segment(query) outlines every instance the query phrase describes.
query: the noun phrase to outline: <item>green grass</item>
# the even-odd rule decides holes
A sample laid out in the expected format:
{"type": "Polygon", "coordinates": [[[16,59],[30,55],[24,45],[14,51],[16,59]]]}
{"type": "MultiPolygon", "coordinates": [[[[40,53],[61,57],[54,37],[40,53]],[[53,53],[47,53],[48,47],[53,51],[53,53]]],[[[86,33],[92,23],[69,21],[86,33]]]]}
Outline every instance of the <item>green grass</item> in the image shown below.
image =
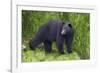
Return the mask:
{"type": "Polygon", "coordinates": [[[72,54],[67,54],[67,53],[62,55],[57,52],[54,52],[46,54],[44,51],[45,50],[36,49],[38,50],[32,51],[33,50],[22,51],[22,57],[23,55],[22,60],[22,62],[36,62],[49,61],[59,61],[72,60],[79,60],[80,58],[76,52],[70,53],[72,54]]]}

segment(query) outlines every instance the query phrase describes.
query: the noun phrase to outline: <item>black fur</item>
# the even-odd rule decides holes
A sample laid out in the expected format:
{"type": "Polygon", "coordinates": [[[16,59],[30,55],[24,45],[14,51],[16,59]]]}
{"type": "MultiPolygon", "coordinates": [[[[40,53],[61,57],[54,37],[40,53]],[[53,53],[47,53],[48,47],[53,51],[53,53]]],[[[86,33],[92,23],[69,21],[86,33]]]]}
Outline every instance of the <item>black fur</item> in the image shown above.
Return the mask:
{"type": "Polygon", "coordinates": [[[52,20],[42,26],[40,28],[35,37],[30,41],[29,45],[32,50],[34,50],[37,46],[43,42],[44,44],[44,48],[46,52],[51,52],[52,50],[52,42],[55,41],[56,41],[57,46],[60,53],[63,54],[64,52],[64,47],[63,49],[64,40],[67,47],[67,52],[70,53],[72,52],[72,47],[71,49],[72,45],[73,39],[74,34],[72,25],[70,25],[72,24],[68,22],[64,22],[59,20],[52,20]],[[60,33],[64,30],[66,33],[64,35],[60,33]]]}

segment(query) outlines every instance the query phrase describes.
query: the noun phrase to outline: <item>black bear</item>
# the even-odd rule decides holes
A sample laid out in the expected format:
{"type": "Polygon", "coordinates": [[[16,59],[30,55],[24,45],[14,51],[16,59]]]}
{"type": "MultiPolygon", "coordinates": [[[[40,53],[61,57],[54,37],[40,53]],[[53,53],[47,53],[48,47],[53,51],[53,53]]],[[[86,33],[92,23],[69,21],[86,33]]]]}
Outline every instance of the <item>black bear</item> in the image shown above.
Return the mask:
{"type": "Polygon", "coordinates": [[[36,46],[37,46],[41,43],[44,43],[44,48],[46,52],[51,52],[52,50],[52,42],[55,41],[56,41],[57,47],[60,53],[63,54],[64,54],[64,50],[63,46],[64,42],[67,47],[67,52],[70,53],[72,52],[72,45],[74,33],[73,28],[70,22],[66,21],[68,22],[66,22],[59,20],[50,20],[50,21],[46,23],[42,26],[40,28],[35,37],[36,38],[32,38],[32,39],[29,43],[30,48],[33,50],[34,50],[36,46]]]}

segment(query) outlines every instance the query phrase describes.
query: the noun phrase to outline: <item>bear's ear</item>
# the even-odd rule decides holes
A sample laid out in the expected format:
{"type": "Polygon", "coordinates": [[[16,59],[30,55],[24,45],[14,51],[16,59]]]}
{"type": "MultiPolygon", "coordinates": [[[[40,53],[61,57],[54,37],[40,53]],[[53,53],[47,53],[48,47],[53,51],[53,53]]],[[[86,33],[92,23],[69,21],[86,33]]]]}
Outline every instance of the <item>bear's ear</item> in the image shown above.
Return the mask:
{"type": "Polygon", "coordinates": [[[62,24],[65,24],[65,22],[62,22],[62,24]]]}
{"type": "Polygon", "coordinates": [[[72,28],[72,25],[70,24],[67,25],[72,28]]]}

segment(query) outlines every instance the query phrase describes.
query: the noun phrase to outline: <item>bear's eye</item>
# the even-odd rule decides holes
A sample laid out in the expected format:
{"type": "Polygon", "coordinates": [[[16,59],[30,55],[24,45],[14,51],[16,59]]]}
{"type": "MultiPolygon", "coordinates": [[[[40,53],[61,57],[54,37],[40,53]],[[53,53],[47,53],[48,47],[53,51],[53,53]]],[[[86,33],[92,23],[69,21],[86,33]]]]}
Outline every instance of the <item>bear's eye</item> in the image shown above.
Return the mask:
{"type": "Polygon", "coordinates": [[[72,25],[70,24],[67,25],[72,28],[72,25]]]}

